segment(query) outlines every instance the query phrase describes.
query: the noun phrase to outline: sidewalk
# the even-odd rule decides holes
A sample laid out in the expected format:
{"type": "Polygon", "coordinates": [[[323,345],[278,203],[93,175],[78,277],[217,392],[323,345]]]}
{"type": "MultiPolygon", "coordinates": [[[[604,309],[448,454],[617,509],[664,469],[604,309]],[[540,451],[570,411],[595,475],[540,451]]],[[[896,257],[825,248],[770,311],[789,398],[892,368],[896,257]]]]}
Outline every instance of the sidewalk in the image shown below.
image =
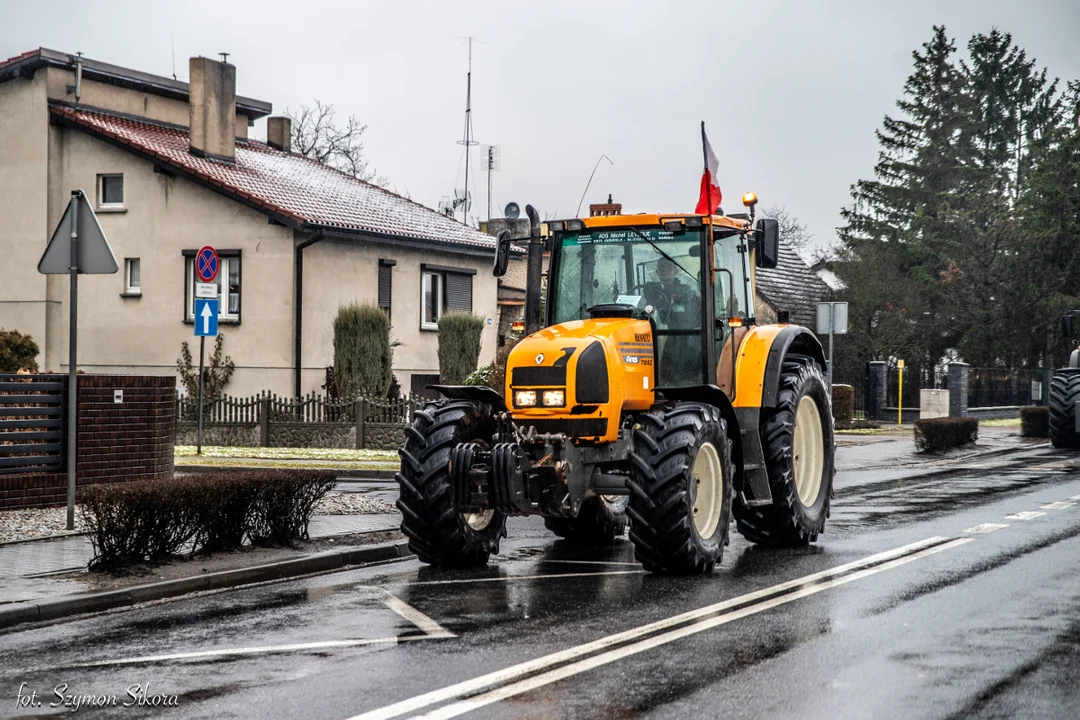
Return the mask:
{"type": "MultiPolygon", "coordinates": [[[[0,545],[0,605],[61,594],[82,593],[89,589],[86,585],[69,577],[60,578],[48,576],[82,572],[93,557],[93,548],[88,535],[78,535],[0,545]]],[[[309,529],[310,539],[323,540],[361,533],[396,531],[401,523],[398,514],[365,515],[325,515],[313,517],[309,529]]],[[[289,551],[285,549],[284,554],[299,556],[303,551],[289,551]]],[[[243,564],[247,558],[234,558],[243,564]]]]}

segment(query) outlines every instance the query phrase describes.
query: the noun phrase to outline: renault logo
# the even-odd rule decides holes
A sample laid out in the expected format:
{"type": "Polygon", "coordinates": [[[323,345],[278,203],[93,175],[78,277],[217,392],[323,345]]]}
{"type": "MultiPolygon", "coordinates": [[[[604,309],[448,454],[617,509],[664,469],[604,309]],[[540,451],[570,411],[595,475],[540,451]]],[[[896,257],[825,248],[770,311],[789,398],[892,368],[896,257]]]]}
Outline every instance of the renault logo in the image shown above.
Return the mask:
{"type": "Polygon", "coordinates": [[[543,363],[545,358],[543,353],[541,353],[536,356],[535,361],[537,365],[541,365],[543,363]]]}

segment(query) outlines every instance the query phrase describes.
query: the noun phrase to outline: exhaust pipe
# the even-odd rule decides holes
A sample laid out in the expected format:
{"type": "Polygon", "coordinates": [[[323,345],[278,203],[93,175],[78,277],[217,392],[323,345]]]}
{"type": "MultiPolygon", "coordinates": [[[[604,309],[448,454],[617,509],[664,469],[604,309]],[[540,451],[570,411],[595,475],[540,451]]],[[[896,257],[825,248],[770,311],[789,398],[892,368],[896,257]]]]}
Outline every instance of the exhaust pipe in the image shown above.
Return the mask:
{"type": "Polygon", "coordinates": [[[532,205],[526,205],[526,212],[530,222],[530,239],[528,245],[526,292],[525,305],[525,336],[530,335],[538,331],[541,325],[541,288],[543,268],[543,245],[540,235],[541,222],[538,213],[532,205]]]}

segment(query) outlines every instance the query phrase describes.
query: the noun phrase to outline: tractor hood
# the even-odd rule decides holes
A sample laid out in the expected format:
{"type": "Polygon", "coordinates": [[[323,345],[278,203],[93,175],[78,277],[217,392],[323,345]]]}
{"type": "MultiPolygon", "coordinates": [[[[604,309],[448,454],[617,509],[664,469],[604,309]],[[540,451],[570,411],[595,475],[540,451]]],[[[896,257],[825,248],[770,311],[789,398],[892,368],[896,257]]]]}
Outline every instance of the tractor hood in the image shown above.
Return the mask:
{"type": "Polygon", "coordinates": [[[649,321],[624,318],[599,318],[573,321],[545,328],[519,342],[509,354],[506,370],[506,399],[515,419],[536,426],[540,432],[564,432],[571,436],[613,440],[618,434],[618,421],[622,410],[647,409],[653,403],[654,351],[652,330],[649,321]]]}

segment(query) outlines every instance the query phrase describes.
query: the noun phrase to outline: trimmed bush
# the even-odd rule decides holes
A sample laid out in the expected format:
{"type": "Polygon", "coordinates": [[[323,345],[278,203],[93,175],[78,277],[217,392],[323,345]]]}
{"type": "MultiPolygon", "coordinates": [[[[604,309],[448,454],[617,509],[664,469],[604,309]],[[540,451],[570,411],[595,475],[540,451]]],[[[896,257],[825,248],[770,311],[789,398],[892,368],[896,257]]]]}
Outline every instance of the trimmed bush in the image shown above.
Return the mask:
{"type": "Polygon", "coordinates": [[[360,397],[386,397],[392,381],[392,348],[389,317],[384,310],[374,305],[351,304],[340,308],[334,323],[334,354],[333,377],[338,397],[352,399],[360,397]]]}
{"type": "Polygon", "coordinates": [[[237,549],[247,540],[260,545],[279,545],[308,537],[308,526],[316,504],[335,484],[335,473],[315,470],[270,470],[235,473],[212,473],[162,480],[91,486],[80,491],[83,516],[90,530],[95,556],[89,566],[91,570],[113,570],[144,563],[157,563],[186,549],[193,553],[237,549]]]}
{"type": "Polygon", "coordinates": [[[838,428],[847,428],[851,426],[854,415],[854,389],[852,386],[843,384],[834,384],[832,387],[832,406],[835,423],[838,428]]]}
{"type": "Polygon", "coordinates": [[[975,442],[978,436],[978,422],[976,418],[964,417],[948,417],[947,418],[921,419],[914,422],[914,439],[917,450],[921,452],[941,452],[975,442]]]}
{"type": "Polygon", "coordinates": [[[1028,406],[1020,408],[1021,431],[1021,435],[1025,437],[1049,438],[1049,412],[1048,407],[1042,406],[1028,406]]]}
{"type": "Polygon", "coordinates": [[[0,372],[13,373],[23,370],[37,372],[39,368],[36,359],[39,352],[39,347],[30,335],[25,335],[15,330],[6,330],[0,329],[0,372]]]}
{"type": "Polygon", "coordinates": [[[477,369],[481,346],[481,337],[484,326],[483,318],[462,312],[448,312],[440,316],[438,322],[439,337],[438,348],[438,355],[440,371],[440,380],[443,384],[458,385],[463,384],[466,378],[477,369]]]}

